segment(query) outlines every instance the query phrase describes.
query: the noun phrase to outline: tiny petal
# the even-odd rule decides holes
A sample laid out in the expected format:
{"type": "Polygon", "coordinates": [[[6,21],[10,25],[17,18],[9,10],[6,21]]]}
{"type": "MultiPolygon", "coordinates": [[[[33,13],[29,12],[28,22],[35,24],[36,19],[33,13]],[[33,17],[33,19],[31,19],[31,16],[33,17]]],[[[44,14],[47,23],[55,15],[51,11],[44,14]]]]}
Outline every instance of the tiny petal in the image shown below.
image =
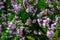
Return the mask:
{"type": "Polygon", "coordinates": [[[0,25],[0,35],[2,31],[2,25],[0,25]]]}
{"type": "Polygon", "coordinates": [[[38,34],[35,30],[34,33],[34,34],[38,34]]]}
{"type": "Polygon", "coordinates": [[[22,37],[24,26],[21,26],[19,31],[19,35],[22,37]]]}
{"type": "Polygon", "coordinates": [[[47,31],[47,37],[50,38],[51,38],[54,33],[51,29],[50,31],[47,31]]]}
{"type": "Polygon", "coordinates": [[[37,19],[37,21],[40,27],[41,27],[41,26],[43,23],[42,19],[37,19]]]}
{"type": "Polygon", "coordinates": [[[11,27],[11,29],[15,29],[16,28],[16,24],[13,24],[11,27]]]}
{"type": "Polygon", "coordinates": [[[49,4],[51,4],[51,0],[47,0],[45,1],[49,4]]]}
{"type": "Polygon", "coordinates": [[[57,6],[57,9],[60,10],[60,6],[57,6]]]}
{"type": "Polygon", "coordinates": [[[36,19],[35,18],[32,22],[32,23],[36,23],[36,19]]]}
{"type": "Polygon", "coordinates": [[[31,19],[30,18],[28,19],[27,20],[25,24],[26,25],[30,25],[31,23],[31,19]]]}
{"type": "Polygon", "coordinates": [[[34,7],[32,6],[31,6],[27,8],[26,11],[27,13],[31,13],[33,11],[34,7]]]}
{"type": "Polygon", "coordinates": [[[37,16],[38,18],[42,18],[45,14],[44,15],[44,11],[40,12],[37,16]]]}

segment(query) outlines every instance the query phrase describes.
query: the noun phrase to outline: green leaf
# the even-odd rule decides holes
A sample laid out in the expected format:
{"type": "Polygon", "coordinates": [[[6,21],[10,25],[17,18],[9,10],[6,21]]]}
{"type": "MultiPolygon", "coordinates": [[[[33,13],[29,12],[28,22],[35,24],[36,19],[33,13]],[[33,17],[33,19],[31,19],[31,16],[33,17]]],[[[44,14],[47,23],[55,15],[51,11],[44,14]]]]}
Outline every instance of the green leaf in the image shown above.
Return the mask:
{"type": "Polygon", "coordinates": [[[15,40],[19,40],[21,38],[17,35],[12,39],[15,40]]]}
{"type": "Polygon", "coordinates": [[[28,40],[35,40],[34,37],[28,36],[27,35],[28,40]]]}

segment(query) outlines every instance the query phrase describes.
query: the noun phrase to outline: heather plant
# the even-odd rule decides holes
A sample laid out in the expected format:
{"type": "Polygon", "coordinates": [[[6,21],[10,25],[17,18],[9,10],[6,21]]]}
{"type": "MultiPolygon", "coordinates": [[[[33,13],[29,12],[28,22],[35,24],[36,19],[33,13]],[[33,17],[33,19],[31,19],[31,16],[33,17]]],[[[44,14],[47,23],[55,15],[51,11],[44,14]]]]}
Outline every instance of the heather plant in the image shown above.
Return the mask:
{"type": "Polygon", "coordinates": [[[0,40],[60,40],[60,0],[0,0],[0,40]]]}

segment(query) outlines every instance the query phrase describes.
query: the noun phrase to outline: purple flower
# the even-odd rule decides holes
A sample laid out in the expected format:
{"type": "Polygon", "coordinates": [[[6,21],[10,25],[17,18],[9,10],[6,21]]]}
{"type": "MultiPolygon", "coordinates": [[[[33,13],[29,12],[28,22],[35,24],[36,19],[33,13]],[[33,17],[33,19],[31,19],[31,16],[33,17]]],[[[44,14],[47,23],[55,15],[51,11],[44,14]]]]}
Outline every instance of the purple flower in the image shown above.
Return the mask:
{"type": "Polygon", "coordinates": [[[52,12],[54,10],[50,9],[53,10],[51,11],[48,9],[45,10],[49,15],[54,13],[52,12]]]}
{"type": "Polygon", "coordinates": [[[30,13],[34,16],[37,10],[38,9],[34,9],[34,6],[31,6],[27,8],[26,11],[28,13],[30,13]]]}
{"type": "Polygon", "coordinates": [[[56,23],[54,23],[50,25],[52,26],[50,27],[56,27],[56,23]]]}
{"type": "Polygon", "coordinates": [[[0,3],[0,10],[4,8],[3,4],[5,3],[1,2],[0,3]]]}
{"type": "Polygon", "coordinates": [[[37,21],[40,27],[42,26],[43,22],[43,20],[41,19],[37,19],[37,21]]]}
{"type": "Polygon", "coordinates": [[[56,23],[52,23],[54,24],[51,24],[51,28],[49,29],[54,30],[56,27],[56,23]]]}
{"type": "Polygon", "coordinates": [[[47,0],[45,1],[49,4],[51,4],[51,0],[47,0]]]}
{"type": "Polygon", "coordinates": [[[17,4],[16,6],[15,4],[14,9],[17,14],[20,10],[20,9],[17,4]]]}
{"type": "Polygon", "coordinates": [[[0,25],[0,35],[2,31],[2,25],[0,25]]]}
{"type": "Polygon", "coordinates": [[[51,19],[47,18],[46,21],[48,27],[50,27],[51,19]]]}
{"type": "Polygon", "coordinates": [[[13,30],[11,30],[7,31],[11,34],[13,34],[13,30]]]}
{"type": "Polygon", "coordinates": [[[16,21],[19,17],[17,16],[15,16],[16,21]]]}
{"type": "Polygon", "coordinates": [[[19,36],[22,37],[23,31],[23,30],[25,27],[24,26],[20,26],[20,29],[17,29],[17,34],[21,35],[19,36]]]}
{"type": "Polygon", "coordinates": [[[48,18],[46,19],[48,24],[51,22],[51,19],[48,18]]]}
{"type": "Polygon", "coordinates": [[[11,28],[12,30],[16,28],[16,24],[12,24],[11,28]]]}
{"type": "Polygon", "coordinates": [[[49,30],[51,31],[47,31],[47,37],[50,38],[53,36],[54,32],[55,31],[49,30]]]}
{"type": "Polygon", "coordinates": [[[58,18],[60,17],[56,16],[55,15],[56,20],[55,18],[55,22],[58,22],[58,18]]]}
{"type": "Polygon", "coordinates": [[[4,2],[0,2],[0,5],[4,4],[2,3],[4,2]]]}
{"type": "Polygon", "coordinates": [[[19,5],[13,0],[11,0],[12,5],[16,13],[18,13],[23,6],[20,4],[19,5]]]}
{"type": "Polygon", "coordinates": [[[40,12],[37,16],[39,19],[43,17],[44,15],[45,17],[44,11],[40,12]]]}
{"type": "Polygon", "coordinates": [[[13,22],[8,21],[8,26],[6,32],[9,32],[11,34],[16,34],[14,31],[15,27],[16,29],[16,24],[11,23],[13,22]]]}
{"type": "Polygon", "coordinates": [[[45,28],[47,25],[47,20],[43,20],[43,27],[45,28]]]}
{"type": "Polygon", "coordinates": [[[48,26],[48,28],[51,21],[51,19],[47,18],[44,20],[43,21],[43,25],[44,27],[48,26]]]}
{"type": "Polygon", "coordinates": [[[34,9],[33,12],[32,16],[33,15],[34,17],[37,11],[37,9],[34,9]]]}
{"type": "Polygon", "coordinates": [[[29,19],[31,18],[27,19],[25,25],[28,25],[28,27],[31,23],[31,19],[29,19]]]}
{"type": "Polygon", "coordinates": [[[18,6],[20,9],[24,7],[22,6],[24,5],[20,4],[18,6]]]}
{"type": "Polygon", "coordinates": [[[35,18],[32,22],[32,23],[36,23],[36,19],[35,18]]]}
{"type": "Polygon", "coordinates": [[[5,6],[0,6],[0,9],[3,9],[4,7],[5,6]]]}
{"type": "Polygon", "coordinates": [[[6,14],[2,14],[2,19],[5,20],[6,20],[6,14]]]}
{"type": "Polygon", "coordinates": [[[20,31],[23,31],[24,27],[25,26],[21,26],[20,29],[20,31]]]}
{"type": "Polygon", "coordinates": [[[13,23],[9,21],[8,22],[8,27],[11,27],[13,23]]]}
{"type": "Polygon", "coordinates": [[[15,0],[11,0],[12,7],[13,6],[17,4],[15,1],[15,0]]]}
{"type": "Polygon", "coordinates": [[[18,4],[14,5],[14,9],[17,14],[19,12],[22,7],[23,9],[23,6],[21,4],[17,5],[18,4]]]}
{"type": "Polygon", "coordinates": [[[28,13],[32,13],[32,12],[34,8],[35,7],[31,6],[27,8],[26,11],[28,13]]]}
{"type": "Polygon", "coordinates": [[[57,4],[58,2],[59,4],[60,0],[56,0],[57,4]]]}
{"type": "Polygon", "coordinates": [[[19,35],[22,37],[24,26],[21,26],[19,30],[19,35]]]}
{"type": "Polygon", "coordinates": [[[33,13],[36,13],[37,9],[35,9],[34,8],[33,13]]]}
{"type": "Polygon", "coordinates": [[[34,33],[34,34],[38,34],[35,30],[34,33]]]}
{"type": "Polygon", "coordinates": [[[12,24],[14,23],[8,21],[7,33],[8,31],[10,34],[14,34],[14,29],[16,28],[16,24],[12,24]]]}
{"type": "Polygon", "coordinates": [[[26,9],[28,4],[27,0],[23,0],[24,9],[25,7],[26,9]]]}

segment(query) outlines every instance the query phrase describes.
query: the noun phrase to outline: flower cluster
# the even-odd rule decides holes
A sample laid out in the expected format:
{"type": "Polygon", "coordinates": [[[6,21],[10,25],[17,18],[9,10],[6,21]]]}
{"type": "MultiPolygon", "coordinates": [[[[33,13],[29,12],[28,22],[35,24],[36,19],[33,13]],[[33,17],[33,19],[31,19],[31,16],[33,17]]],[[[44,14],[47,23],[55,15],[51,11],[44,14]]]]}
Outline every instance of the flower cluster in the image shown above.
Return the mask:
{"type": "Polygon", "coordinates": [[[60,1],[58,0],[4,0],[2,1],[4,2],[0,1],[0,36],[1,38],[0,39],[3,40],[9,39],[14,40],[42,40],[40,39],[44,40],[53,40],[55,38],[60,37],[59,34],[60,36],[60,13],[59,15],[60,11],[60,1]],[[44,39],[43,38],[44,36],[44,39]]]}

